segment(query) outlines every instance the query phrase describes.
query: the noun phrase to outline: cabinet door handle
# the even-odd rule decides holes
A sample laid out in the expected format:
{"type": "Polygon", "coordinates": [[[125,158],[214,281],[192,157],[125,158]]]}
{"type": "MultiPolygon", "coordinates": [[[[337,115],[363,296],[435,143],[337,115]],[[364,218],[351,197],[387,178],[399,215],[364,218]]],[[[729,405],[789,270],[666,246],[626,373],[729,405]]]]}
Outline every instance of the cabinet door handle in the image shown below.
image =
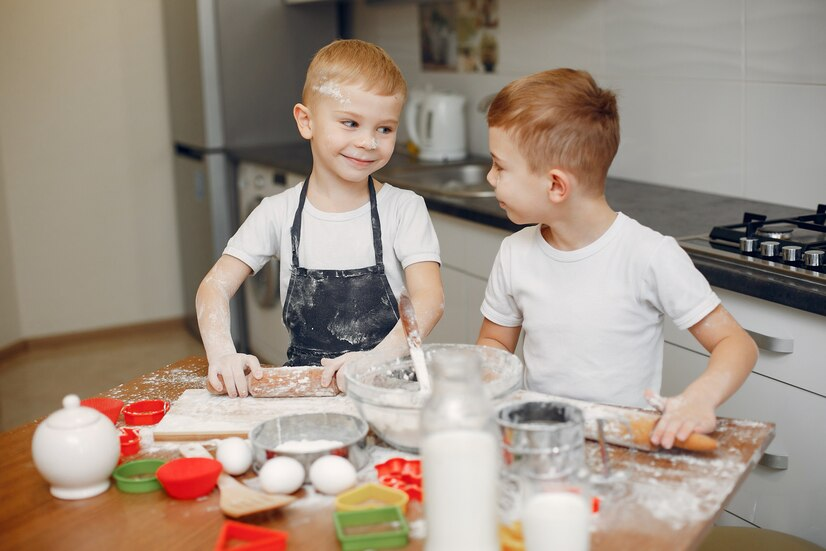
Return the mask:
{"type": "Polygon", "coordinates": [[[774,470],[788,470],[788,455],[777,455],[766,452],[764,453],[759,461],[759,464],[774,470]]]}
{"type": "Polygon", "coordinates": [[[759,464],[774,470],[787,470],[789,458],[786,448],[780,440],[774,440],[767,448],[760,459],[759,464]]]}
{"type": "Polygon", "coordinates": [[[761,334],[751,330],[746,329],[747,333],[752,337],[759,348],[768,351],[786,354],[793,353],[794,349],[794,339],[779,338],[761,334]]]}

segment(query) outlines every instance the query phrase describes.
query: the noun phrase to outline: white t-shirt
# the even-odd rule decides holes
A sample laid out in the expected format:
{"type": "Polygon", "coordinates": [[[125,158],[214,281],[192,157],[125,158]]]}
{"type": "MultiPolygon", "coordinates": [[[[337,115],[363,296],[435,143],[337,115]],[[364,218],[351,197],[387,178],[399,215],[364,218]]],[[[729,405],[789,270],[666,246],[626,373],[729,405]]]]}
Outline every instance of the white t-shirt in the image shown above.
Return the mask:
{"type": "MultiPolygon", "coordinates": [[[[355,210],[339,213],[324,212],[314,207],[309,200],[304,200],[299,251],[299,266],[312,269],[353,269],[376,265],[371,226],[371,210],[369,201],[355,210]]],[[[376,194],[377,206],[381,225],[383,256],[386,276],[397,299],[404,285],[404,269],[414,263],[429,261],[440,263],[440,252],[437,237],[423,199],[411,191],[384,184],[376,194]]],[[[292,253],[290,232],[304,182],[276,195],[265,198],[253,211],[230,240],[223,253],[243,261],[256,273],[274,256],[281,260],[280,275],[281,297],[285,295],[289,284],[292,253]]]]}
{"type": "Polygon", "coordinates": [[[582,249],[571,251],[556,250],[545,241],[538,225],[523,229],[503,241],[493,267],[481,311],[487,319],[502,326],[523,328],[527,387],[540,392],[596,402],[630,406],[645,407],[643,392],[647,388],[660,389],[662,374],[663,335],[663,314],[668,315],[681,330],[691,327],[713,310],[721,301],[673,238],[664,236],[619,212],[612,225],[600,238],[582,249]]]}

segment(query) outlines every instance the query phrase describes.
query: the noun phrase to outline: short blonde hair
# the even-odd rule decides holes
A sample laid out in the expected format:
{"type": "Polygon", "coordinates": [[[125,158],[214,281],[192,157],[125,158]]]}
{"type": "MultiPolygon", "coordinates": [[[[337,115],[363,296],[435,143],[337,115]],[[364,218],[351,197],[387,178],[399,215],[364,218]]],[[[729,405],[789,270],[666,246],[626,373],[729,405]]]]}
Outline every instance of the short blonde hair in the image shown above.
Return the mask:
{"type": "Polygon", "coordinates": [[[497,94],[490,106],[487,117],[489,126],[503,129],[516,139],[516,146],[533,173],[539,174],[556,167],[571,171],[579,178],[602,189],[610,165],[618,149],[620,140],[619,117],[615,93],[599,88],[589,72],[564,68],[533,74],[511,82],[497,94]]]}
{"type": "Polygon", "coordinates": [[[392,96],[399,95],[404,102],[407,96],[407,85],[397,65],[382,48],[374,44],[356,39],[337,40],[320,49],[315,55],[309,65],[303,90],[302,101],[307,104],[326,82],[351,85],[356,84],[363,86],[367,90],[381,95],[392,96]]]}

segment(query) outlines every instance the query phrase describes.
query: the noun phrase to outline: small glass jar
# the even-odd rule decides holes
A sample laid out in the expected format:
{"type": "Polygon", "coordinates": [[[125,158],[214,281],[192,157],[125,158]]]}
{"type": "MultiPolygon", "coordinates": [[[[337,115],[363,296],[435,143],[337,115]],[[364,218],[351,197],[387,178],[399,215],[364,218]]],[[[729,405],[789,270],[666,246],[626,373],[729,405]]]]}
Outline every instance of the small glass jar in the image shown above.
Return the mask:
{"type": "Polygon", "coordinates": [[[498,498],[499,453],[492,407],[483,389],[479,356],[471,350],[446,350],[429,356],[428,368],[432,376],[432,393],[421,414],[421,450],[425,515],[427,526],[426,551],[454,551],[458,549],[472,549],[476,551],[499,551],[497,502],[498,498]]]}

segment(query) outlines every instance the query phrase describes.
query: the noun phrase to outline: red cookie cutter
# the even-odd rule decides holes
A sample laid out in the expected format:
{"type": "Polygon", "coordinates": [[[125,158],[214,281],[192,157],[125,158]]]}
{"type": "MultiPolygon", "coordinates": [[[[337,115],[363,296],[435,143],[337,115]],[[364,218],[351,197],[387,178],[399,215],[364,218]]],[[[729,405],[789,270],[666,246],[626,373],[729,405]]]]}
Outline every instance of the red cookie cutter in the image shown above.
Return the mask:
{"type": "Polygon", "coordinates": [[[128,456],[137,453],[140,449],[140,437],[138,431],[131,428],[122,427],[119,429],[120,433],[121,456],[128,456]]]}
{"type": "Polygon", "coordinates": [[[399,457],[395,457],[375,466],[377,473],[379,482],[386,486],[404,491],[409,496],[410,500],[422,502],[423,498],[422,487],[421,460],[407,460],[399,457]]]}
{"type": "Polygon", "coordinates": [[[282,551],[286,550],[288,536],[286,532],[269,529],[236,521],[226,520],[223,525],[215,546],[214,551],[222,551],[230,549],[234,551],[282,551]]]}

